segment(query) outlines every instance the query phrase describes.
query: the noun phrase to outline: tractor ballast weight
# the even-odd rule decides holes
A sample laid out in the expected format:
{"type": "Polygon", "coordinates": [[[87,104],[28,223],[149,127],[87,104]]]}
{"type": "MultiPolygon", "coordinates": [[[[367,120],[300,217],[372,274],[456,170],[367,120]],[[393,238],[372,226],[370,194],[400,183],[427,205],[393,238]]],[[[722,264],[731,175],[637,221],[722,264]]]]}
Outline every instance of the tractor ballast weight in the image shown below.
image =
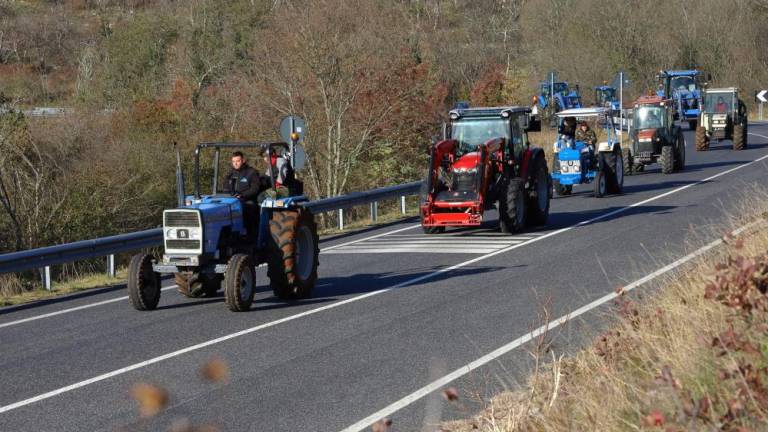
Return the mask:
{"type": "Polygon", "coordinates": [[[701,82],[702,76],[702,72],[698,70],[662,70],[657,75],[657,79],[659,83],[659,89],[656,95],[666,99],[672,99],[675,105],[676,112],[675,119],[688,122],[690,129],[695,129],[698,119],[702,103],[702,89],[707,84],[701,82]]]}
{"type": "MultiPolygon", "coordinates": [[[[163,254],[160,258],[147,254],[139,254],[132,257],[129,267],[128,288],[130,302],[137,310],[151,310],[156,308],[160,297],[160,277],[164,274],[173,274],[180,293],[188,297],[212,296],[223,287],[226,305],[233,311],[244,311],[250,308],[256,288],[256,266],[267,263],[271,289],[278,298],[295,299],[310,296],[316,280],[319,253],[317,230],[312,214],[301,205],[308,200],[301,194],[302,184],[295,180],[283,184],[290,192],[288,197],[263,197],[258,210],[258,222],[247,224],[245,220],[246,203],[229,193],[218,189],[218,163],[221,150],[255,150],[266,155],[268,162],[276,151],[284,157],[291,156],[288,151],[296,146],[283,142],[263,143],[248,142],[232,143],[200,143],[195,147],[194,194],[185,195],[179,157],[177,157],[178,198],[183,199],[176,208],[163,211],[163,254]],[[211,194],[203,194],[200,185],[201,172],[200,155],[206,148],[214,151],[211,194]]],[[[275,187],[277,177],[273,168],[268,171],[268,186],[275,187]]]]}
{"type": "Polygon", "coordinates": [[[720,88],[706,89],[704,93],[703,102],[699,123],[696,129],[696,151],[705,151],[709,149],[710,141],[732,140],[732,146],[734,150],[742,150],[747,147],[748,119],[746,106],[738,96],[738,89],[734,87],[720,88]]]}
{"type": "Polygon", "coordinates": [[[633,103],[633,119],[630,134],[630,142],[624,156],[624,171],[627,176],[643,170],[645,165],[653,163],[659,163],[662,173],[669,174],[675,171],[682,171],[685,166],[685,143],[681,127],[674,122],[674,102],[670,99],[659,96],[642,96],[633,103]]]}
{"type": "Polygon", "coordinates": [[[422,228],[427,233],[432,234],[444,231],[446,227],[478,226],[482,224],[485,211],[498,205],[500,230],[507,233],[518,232],[527,226],[545,224],[548,218],[551,185],[544,152],[539,148],[530,148],[526,133],[536,127],[530,120],[530,109],[526,107],[495,107],[451,110],[450,121],[446,126],[443,139],[430,146],[428,172],[422,187],[420,210],[422,228]]]}

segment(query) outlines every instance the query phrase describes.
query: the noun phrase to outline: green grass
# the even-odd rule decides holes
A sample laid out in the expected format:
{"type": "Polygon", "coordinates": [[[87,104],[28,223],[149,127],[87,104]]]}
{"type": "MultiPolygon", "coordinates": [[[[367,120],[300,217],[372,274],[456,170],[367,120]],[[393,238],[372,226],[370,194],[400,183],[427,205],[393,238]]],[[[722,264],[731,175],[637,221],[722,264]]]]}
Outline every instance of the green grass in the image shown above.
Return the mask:
{"type": "Polygon", "coordinates": [[[117,271],[116,277],[112,278],[103,273],[95,273],[72,279],[63,282],[53,283],[51,292],[41,288],[10,295],[0,296],[0,306],[6,306],[22,304],[55,297],[95,288],[124,284],[127,278],[127,268],[122,268],[117,271]]]}

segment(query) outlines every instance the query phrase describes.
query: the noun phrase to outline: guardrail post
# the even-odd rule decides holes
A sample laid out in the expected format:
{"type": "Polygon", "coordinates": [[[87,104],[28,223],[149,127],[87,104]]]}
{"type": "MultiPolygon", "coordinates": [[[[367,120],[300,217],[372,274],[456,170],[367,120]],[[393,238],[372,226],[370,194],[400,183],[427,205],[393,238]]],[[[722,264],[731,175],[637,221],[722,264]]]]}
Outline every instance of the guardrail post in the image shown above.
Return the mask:
{"type": "Polygon", "coordinates": [[[377,221],[377,217],[378,203],[374,201],[374,202],[371,203],[371,222],[374,223],[377,221]]]}
{"type": "Polygon", "coordinates": [[[344,222],[343,209],[339,209],[338,212],[338,226],[339,230],[343,230],[344,228],[344,222]]]}
{"type": "Polygon", "coordinates": [[[114,278],[116,276],[115,261],[115,255],[111,254],[107,256],[107,273],[110,278],[114,278]]]}
{"type": "Polygon", "coordinates": [[[401,196],[401,214],[405,215],[406,213],[406,198],[403,194],[403,196],[401,196]]]}
{"type": "Polygon", "coordinates": [[[50,266],[47,266],[43,268],[45,269],[41,269],[41,275],[43,286],[46,290],[50,291],[51,289],[51,279],[50,266]]]}

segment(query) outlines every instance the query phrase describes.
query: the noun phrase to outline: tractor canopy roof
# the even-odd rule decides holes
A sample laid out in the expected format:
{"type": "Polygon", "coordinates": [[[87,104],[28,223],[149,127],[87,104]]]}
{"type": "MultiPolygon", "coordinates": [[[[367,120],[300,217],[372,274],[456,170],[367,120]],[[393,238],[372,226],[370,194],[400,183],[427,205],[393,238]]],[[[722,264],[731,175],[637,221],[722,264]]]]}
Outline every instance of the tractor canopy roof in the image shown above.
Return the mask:
{"type": "Polygon", "coordinates": [[[707,94],[713,94],[717,93],[724,94],[733,94],[738,92],[738,88],[734,87],[729,87],[727,88],[709,88],[705,90],[706,95],[707,94]]]}
{"type": "Polygon", "coordinates": [[[556,115],[561,118],[570,117],[576,117],[580,118],[589,117],[594,117],[605,116],[608,112],[607,108],[599,107],[588,107],[586,108],[576,108],[564,110],[557,113],[556,115]]]}
{"type": "Polygon", "coordinates": [[[662,106],[666,104],[669,100],[663,97],[659,96],[640,96],[634,103],[635,106],[642,105],[657,105],[662,106]]]}
{"type": "Polygon", "coordinates": [[[696,76],[702,73],[698,70],[661,70],[660,75],[669,77],[684,76],[696,76]]]}
{"type": "Polygon", "coordinates": [[[505,106],[503,107],[489,107],[467,108],[462,108],[451,110],[449,113],[451,120],[457,120],[461,118],[475,118],[482,117],[486,118],[491,117],[507,118],[516,113],[530,113],[531,111],[530,107],[516,106],[505,106]]]}

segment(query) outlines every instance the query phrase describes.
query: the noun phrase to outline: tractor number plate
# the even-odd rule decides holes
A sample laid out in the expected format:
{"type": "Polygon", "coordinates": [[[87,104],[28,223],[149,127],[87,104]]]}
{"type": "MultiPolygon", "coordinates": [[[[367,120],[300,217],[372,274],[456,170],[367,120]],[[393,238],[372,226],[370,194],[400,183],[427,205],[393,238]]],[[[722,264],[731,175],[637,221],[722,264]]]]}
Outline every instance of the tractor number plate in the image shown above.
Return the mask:
{"type": "Polygon", "coordinates": [[[180,239],[188,239],[189,237],[189,230],[185,229],[181,229],[177,230],[177,237],[180,239]]]}

